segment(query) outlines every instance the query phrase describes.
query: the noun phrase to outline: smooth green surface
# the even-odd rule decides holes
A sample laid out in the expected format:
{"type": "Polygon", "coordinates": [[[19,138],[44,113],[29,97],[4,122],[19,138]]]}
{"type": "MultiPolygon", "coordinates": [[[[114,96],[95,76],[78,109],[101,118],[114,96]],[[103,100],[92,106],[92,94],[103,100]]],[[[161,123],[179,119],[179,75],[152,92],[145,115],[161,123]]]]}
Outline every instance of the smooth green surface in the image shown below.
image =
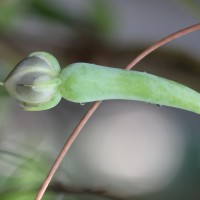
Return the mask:
{"type": "Polygon", "coordinates": [[[55,57],[48,53],[44,52],[35,52],[19,63],[9,75],[5,81],[4,85],[9,94],[19,102],[19,103],[25,110],[34,111],[44,110],[52,108],[57,105],[62,97],[72,102],[81,103],[91,102],[99,100],[119,99],[128,100],[133,100],[179,108],[200,114],[200,94],[197,92],[181,84],[143,72],[129,71],[121,69],[106,67],[85,63],[78,63],[72,64],[64,68],[60,72],[60,67],[58,62],[55,57]]]}
{"type": "Polygon", "coordinates": [[[84,63],[75,63],[65,68],[61,71],[60,76],[62,82],[60,86],[60,90],[62,97],[70,101],[81,103],[90,102],[99,100],[116,99],[136,100],[156,104],[169,106],[179,108],[197,113],[200,113],[200,94],[197,92],[185,86],[175,82],[149,74],[142,72],[128,71],[119,69],[104,67],[96,65],[84,63]]]}

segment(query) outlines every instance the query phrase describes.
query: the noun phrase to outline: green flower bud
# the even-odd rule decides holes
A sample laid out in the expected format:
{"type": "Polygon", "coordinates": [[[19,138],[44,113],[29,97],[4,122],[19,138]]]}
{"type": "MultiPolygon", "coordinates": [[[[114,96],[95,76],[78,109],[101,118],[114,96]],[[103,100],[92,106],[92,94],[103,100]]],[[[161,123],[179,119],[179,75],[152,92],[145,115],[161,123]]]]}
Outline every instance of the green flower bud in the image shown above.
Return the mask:
{"type": "Polygon", "coordinates": [[[36,52],[31,54],[26,58],[16,65],[16,66],[6,79],[4,84],[6,89],[10,95],[19,102],[20,106],[22,106],[25,110],[34,111],[50,109],[58,104],[61,98],[59,90],[59,86],[61,82],[60,78],[58,77],[61,69],[57,60],[51,55],[47,53],[43,52],[36,52]]]}

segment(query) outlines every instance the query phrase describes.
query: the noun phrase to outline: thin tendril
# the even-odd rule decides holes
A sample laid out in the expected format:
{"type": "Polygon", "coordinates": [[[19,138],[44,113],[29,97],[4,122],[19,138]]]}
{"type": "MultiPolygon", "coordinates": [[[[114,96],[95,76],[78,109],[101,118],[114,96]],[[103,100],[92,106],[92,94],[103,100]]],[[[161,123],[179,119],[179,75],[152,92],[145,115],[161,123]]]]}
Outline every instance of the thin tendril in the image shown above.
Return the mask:
{"type": "MultiPolygon", "coordinates": [[[[39,190],[35,199],[36,200],[41,200],[50,182],[58,168],[61,162],[76,138],[84,126],[96,110],[100,105],[102,101],[98,101],[94,103],[93,103],[89,110],[78,124],[63,147],[54,163],[47,176],[39,190]]],[[[160,40],[142,52],[131,62],[123,69],[129,70],[132,68],[140,61],[149,54],[163,45],[175,39],[195,31],[200,30],[200,23],[194,25],[174,33],[160,40]]]]}
{"type": "Polygon", "coordinates": [[[125,67],[125,69],[130,70],[132,68],[140,61],[149,54],[160,47],[169,42],[173,40],[183,36],[191,32],[193,32],[199,30],[200,30],[200,23],[199,23],[197,24],[196,24],[187,28],[185,28],[172,34],[171,34],[164,38],[160,40],[148,48],[146,49],[141,53],[131,62],[125,67]]]}
{"type": "Polygon", "coordinates": [[[79,133],[87,122],[98,107],[99,106],[101,102],[99,101],[100,102],[95,102],[90,108],[86,114],[81,120],[76,127],[68,139],[66,143],[63,147],[53,165],[53,166],[49,172],[49,173],[46,178],[41,187],[35,199],[36,200],[41,200],[42,197],[52,178],[60,164],[64,157],[68,151],[70,147],[78,135],[79,133]]]}

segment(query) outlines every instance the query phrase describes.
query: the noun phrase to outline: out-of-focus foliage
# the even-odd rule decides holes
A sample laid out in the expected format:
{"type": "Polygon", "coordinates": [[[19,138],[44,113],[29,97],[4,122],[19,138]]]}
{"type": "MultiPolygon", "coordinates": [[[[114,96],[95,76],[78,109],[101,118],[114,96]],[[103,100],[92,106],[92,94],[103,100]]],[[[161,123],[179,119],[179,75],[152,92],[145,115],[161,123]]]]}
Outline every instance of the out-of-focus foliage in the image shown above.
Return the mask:
{"type": "Polygon", "coordinates": [[[24,7],[26,4],[27,3],[23,0],[3,0],[1,1],[0,2],[0,23],[1,31],[6,31],[11,29],[14,24],[14,19],[18,18],[22,15],[24,8],[24,7]]]}
{"type": "MultiPolygon", "coordinates": [[[[48,169],[49,168],[47,160],[30,159],[28,158],[20,157],[20,159],[24,159],[23,160],[16,169],[10,176],[4,176],[2,171],[0,177],[1,180],[0,185],[0,199],[5,200],[21,200],[34,199],[35,196],[37,192],[38,186],[39,185],[40,185],[46,174],[46,169],[48,169]]],[[[55,199],[54,197],[54,193],[52,192],[48,192],[44,199],[48,200],[55,199]]],[[[6,156],[2,153],[0,157],[2,161],[2,156],[6,156]]],[[[4,162],[7,162],[9,161],[5,161],[3,158],[4,162]]],[[[15,163],[11,163],[9,164],[13,164],[15,163]]]]}
{"type": "Polygon", "coordinates": [[[90,20],[91,18],[91,22],[94,26],[95,31],[97,32],[104,33],[109,31],[113,26],[114,20],[112,20],[112,11],[110,7],[108,8],[104,1],[98,0],[94,0],[93,3],[94,10],[93,8],[91,14],[90,20]]]}
{"type": "MultiPolygon", "coordinates": [[[[31,189],[33,190],[21,190],[11,191],[3,192],[0,194],[0,198],[3,200],[23,200],[34,199],[37,190],[33,189],[35,190],[31,189]]],[[[46,200],[53,200],[56,198],[49,194],[48,194],[46,195],[45,195],[43,199],[46,200]]]]}
{"type": "Polygon", "coordinates": [[[13,28],[14,22],[18,19],[25,17],[30,16],[31,13],[47,19],[52,21],[62,23],[70,27],[75,30],[92,34],[103,34],[108,32],[111,28],[113,23],[112,19],[112,15],[111,8],[108,8],[104,1],[98,0],[91,0],[92,9],[88,12],[86,17],[80,17],[74,13],[68,12],[67,7],[65,13],[56,8],[53,4],[46,0],[8,0],[8,1],[4,0],[0,2],[0,27],[5,31],[13,28]]]}
{"type": "Polygon", "coordinates": [[[194,13],[199,17],[200,17],[200,0],[177,0],[184,5],[186,9],[187,8],[189,10],[190,10],[194,13]]]}

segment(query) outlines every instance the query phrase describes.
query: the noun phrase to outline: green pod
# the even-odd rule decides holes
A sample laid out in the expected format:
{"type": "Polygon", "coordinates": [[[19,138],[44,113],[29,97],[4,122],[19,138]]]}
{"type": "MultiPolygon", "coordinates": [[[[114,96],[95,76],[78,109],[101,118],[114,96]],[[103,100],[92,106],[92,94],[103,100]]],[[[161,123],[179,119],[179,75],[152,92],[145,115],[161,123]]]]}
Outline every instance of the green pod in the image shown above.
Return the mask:
{"type": "Polygon", "coordinates": [[[144,72],[129,71],[118,69],[100,66],[92,64],[84,63],[76,63],[70,65],[62,70],[60,74],[60,78],[62,82],[60,86],[60,92],[63,98],[73,102],[83,103],[87,102],[91,102],[99,100],[117,99],[132,100],[142,101],[150,103],[174,107],[194,112],[200,114],[200,94],[197,92],[183,85],[167,79],[158,77],[144,72]]]}
{"type": "Polygon", "coordinates": [[[36,111],[49,109],[57,105],[62,97],[70,101],[79,103],[94,102],[92,101],[115,99],[133,100],[179,108],[200,114],[200,94],[197,92],[181,84],[143,72],[130,71],[119,69],[106,67],[85,63],[77,63],[69,65],[61,70],[58,62],[54,56],[44,52],[35,52],[20,62],[9,75],[6,79],[4,83],[6,89],[11,96],[16,99],[25,110],[36,111]]]}

